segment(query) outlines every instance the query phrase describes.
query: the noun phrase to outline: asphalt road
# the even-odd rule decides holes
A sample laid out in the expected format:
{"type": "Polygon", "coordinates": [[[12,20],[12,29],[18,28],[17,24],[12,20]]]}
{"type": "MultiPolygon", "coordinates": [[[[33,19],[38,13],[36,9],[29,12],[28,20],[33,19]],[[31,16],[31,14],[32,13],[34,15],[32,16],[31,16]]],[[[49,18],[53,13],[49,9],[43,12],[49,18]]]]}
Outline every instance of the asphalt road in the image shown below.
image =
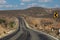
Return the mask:
{"type": "MultiPolygon", "coordinates": [[[[28,32],[29,34],[30,35],[28,40],[56,40],[44,34],[36,32],[36,31],[31,30],[27,28],[26,29],[26,25],[23,19],[21,18],[19,18],[20,22],[21,22],[22,28],[23,30],[28,32]]],[[[27,36],[27,38],[28,38],[28,37],[27,36]]]]}
{"type": "Polygon", "coordinates": [[[19,29],[17,32],[11,35],[10,35],[7,37],[0,39],[1,40],[56,40],[54,39],[53,38],[41,33],[39,33],[35,31],[31,30],[27,28],[26,29],[26,25],[23,19],[22,18],[18,18],[20,23],[18,24],[20,24],[19,29]]]}

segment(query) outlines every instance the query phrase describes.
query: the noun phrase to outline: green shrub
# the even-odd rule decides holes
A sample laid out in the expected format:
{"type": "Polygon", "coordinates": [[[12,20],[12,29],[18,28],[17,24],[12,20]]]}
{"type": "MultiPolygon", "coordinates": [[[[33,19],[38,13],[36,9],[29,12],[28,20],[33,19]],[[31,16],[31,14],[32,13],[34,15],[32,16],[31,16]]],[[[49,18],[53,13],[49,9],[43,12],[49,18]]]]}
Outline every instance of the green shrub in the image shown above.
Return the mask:
{"type": "Polygon", "coordinates": [[[16,22],[11,22],[9,23],[10,27],[12,27],[13,29],[13,27],[15,23],[16,22]]]}
{"type": "Polygon", "coordinates": [[[3,23],[5,23],[5,20],[4,19],[0,19],[0,24],[3,23]]]}

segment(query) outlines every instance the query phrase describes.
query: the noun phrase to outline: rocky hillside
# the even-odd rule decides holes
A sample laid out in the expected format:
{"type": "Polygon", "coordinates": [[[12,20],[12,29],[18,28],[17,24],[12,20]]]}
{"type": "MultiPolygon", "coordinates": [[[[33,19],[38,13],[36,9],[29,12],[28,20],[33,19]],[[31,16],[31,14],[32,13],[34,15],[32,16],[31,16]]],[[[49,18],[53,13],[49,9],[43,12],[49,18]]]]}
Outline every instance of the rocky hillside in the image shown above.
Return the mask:
{"type": "Polygon", "coordinates": [[[52,17],[54,13],[54,11],[57,11],[60,15],[60,8],[48,8],[36,7],[32,7],[24,10],[10,10],[0,11],[0,14],[6,15],[10,16],[8,15],[12,15],[17,16],[17,15],[21,16],[21,14],[28,15],[28,16],[41,17],[49,17],[47,16],[52,17]]]}

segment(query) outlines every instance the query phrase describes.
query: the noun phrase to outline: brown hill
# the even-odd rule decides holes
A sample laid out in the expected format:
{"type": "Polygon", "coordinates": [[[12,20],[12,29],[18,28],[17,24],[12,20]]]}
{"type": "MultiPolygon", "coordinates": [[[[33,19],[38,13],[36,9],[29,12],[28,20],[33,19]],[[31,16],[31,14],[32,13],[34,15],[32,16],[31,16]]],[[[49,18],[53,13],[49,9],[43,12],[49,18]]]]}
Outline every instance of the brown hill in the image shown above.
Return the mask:
{"type": "Polygon", "coordinates": [[[23,14],[25,15],[37,17],[52,17],[54,13],[54,11],[58,11],[59,15],[60,13],[60,9],[56,8],[50,8],[52,9],[48,8],[36,7],[32,7],[24,10],[10,10],[0,11],[0,16],[1,14],[4,15],[9,15],[7,16],[11,15],[15,16],[23,14]]]}

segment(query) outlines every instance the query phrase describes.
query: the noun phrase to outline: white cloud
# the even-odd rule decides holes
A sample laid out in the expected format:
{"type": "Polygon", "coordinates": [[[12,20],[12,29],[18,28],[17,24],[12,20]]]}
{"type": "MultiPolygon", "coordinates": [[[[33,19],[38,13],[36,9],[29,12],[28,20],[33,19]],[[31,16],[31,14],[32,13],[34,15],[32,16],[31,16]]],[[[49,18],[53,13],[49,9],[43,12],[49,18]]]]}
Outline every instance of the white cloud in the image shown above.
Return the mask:
{"type": "Polygon", "coordinates": [[[4,5],[0,5],[0,8],[4,7],[2,6],[4,5]]]}
{"type": "Polygon", "coordinates": [[[28,3],[27,8],[34,7],[47,7],[45,6],[47,5],[43,4],[31,3],[33,4],[29,4],[28,3]]]}
{"type": "Polygon", "coordinates": [[[6,0],[0,0],[0,4],[5,4],[6,2],[6,0]]]}
{"type": "Polygon", "coordinates": [[[0,0],[0,8],[13,8],[11,7],[16,8],[18,6],[16,5],[12,5],[11,3],[11,5],[6,2],[8,1],[4,0],[0,0]]]}
{"type": "Polygon", "coordinates": [[[13,7],[13,5],[5,5],[6,9],[7,8],[13,7]]]}
{"type": "Polygon", "coordinates": [[[16,8],[18,6],[16,5],[0,5],[0,8],[16,8]]]}
{"type": "Polygon", "coordinates": [[[24,5],[24,3],[20,3],[20,5],[24,5]]]}
{"type": "Polygon", "coordinates": [[[38,6],[42,7],[46,7],[46,5],[44,4],[42,4],[38,6]]]}
{"type": "Polygon", "coordinates": [[[37,6],[39,5],[36,3],[31,3],[33,4],[28,4],[27,8],[37,6]]]}
{"type": "Polygon", "coordinates": [[[22,0],[22,2],[29,2],[33,0],[31,0],[22,0]]]}
{"type": "Polygon", "coordinates": [[[27,8],[32,7],[46,7],[46,5],[44,4],[38,5],[40,4],[34,3],[30,4],[28,4],[27,8]]]}
{"type": "Polygon", "coordinates": [[[57,3],[55,6],[56,8],[60,6],[58,5],[57,3]]]}
{"type": "Polygon", "coordinates": [[[51,2],[53,0],[39,0],[39,2],[51,2]]]}

